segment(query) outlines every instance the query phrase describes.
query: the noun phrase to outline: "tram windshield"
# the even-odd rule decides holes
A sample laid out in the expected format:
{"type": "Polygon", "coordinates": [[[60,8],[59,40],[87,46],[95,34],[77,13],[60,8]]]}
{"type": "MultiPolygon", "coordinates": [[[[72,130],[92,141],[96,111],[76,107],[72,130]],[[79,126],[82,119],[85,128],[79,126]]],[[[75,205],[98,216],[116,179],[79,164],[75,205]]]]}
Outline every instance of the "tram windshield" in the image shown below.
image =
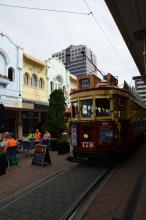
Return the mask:
{"type": "Polygon", "coordinates": [[[99,98],[97,99],[96,100],[96,107],[95,105],[96,109],[96,114],[97,118],[99,116],[110,116],[110,103],[108,98],[99,98]]]}
{"type": "Polygon", "coordinates": [[[73,102],[72,105],[72,110],[73,118],[75,118],[77,114],[78,110],[78,102],[76,101],[77,102],[73,102]]]}
{"type": "Polygon", "coordinates": [[[82,100],[81,103],[82,114],[82,118],[91,117],[93,117],[93,100],[91,99],[87,99],[89,100],[82,100]]]}

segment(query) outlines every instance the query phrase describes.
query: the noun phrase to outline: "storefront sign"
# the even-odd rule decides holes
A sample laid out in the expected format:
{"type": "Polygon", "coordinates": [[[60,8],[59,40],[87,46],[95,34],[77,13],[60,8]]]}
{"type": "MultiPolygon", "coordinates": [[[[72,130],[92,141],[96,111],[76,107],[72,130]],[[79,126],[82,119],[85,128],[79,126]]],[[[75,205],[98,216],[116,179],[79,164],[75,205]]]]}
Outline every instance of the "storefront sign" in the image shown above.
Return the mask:
{"type": "Polygon", "coordinates": [[[20,102],[16,102],[5,100],[0,100],[0,104],[1,103],[6,107],[15,107],[22,108],[22,103],[20,102]]]}
{"type": "Polygon", "coordinates": [[[77,128],[77,124],[71,124],[71,145],[78,147],[78,141],[77,128]]]}
{"type": "Polygon", "coordinates": [[[37,145],[36,144],[35,149],[33,156],[31,165],[34,166],[36,166],[43,167],[43,163],[46,162],[51,163],[50,157],[48,151],[46,151],[47,147],[46,145],[37,145]]]}
{"type": "Polygon", "coordinates": [[[103,122],[99,121],[98,124],[98,144],[101,145],[113,144],[113,123],[111,122],[103,122]]]}
{"type": "Polygon", "coordinates": [[[85,79],[80,79],[79,82],[79,88],[81,89],[85,88],[89,88],[90,86],[90,78],[83,78],[85,79]]]}

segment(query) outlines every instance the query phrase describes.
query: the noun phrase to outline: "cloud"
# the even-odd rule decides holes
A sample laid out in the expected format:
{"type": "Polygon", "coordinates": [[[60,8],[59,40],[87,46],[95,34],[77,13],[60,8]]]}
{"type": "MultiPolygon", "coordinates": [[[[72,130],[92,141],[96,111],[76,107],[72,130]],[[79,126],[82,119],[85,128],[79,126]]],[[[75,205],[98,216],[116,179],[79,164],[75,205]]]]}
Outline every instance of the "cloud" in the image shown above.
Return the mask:
{"type": "MultiPolygon", "coordinates": [[[[110,72],[111,73],[119,78],[119,84],[122,84],[125,79],[130,84],[132,78],[120,59],[91,15],[82,15],[66,14],[54,12],[39,11],[33,10],[19,9],[0,6],[1,13],[0,14],[0,30],[7,34],[16,44],[22,46],[26,52],[30,53],[35,56],[44,60],[48,59],[54,53],[66,48],[71,44],[77,44],[75,45],[83,44],[87,45],[97,56],[97,64],[98,68],[106,73],[110,72]]],[[[133,76],[139,74],[138,70],[133,60],[111,15],[104,1],[98,0],[87,0],[88,3],[94,15],[102,28],[112,43],[133,76]]],[[[1,4],[7,4],[52,9],[83,12],[89,13],[89,11],[83,0],[80,1],[76,0],[73,1],[69,0],[54,0],[56,1],[46,0],[41,1],[37,0],[24,0],[26,1],[18,0],[1,0],[1,4]]]]}

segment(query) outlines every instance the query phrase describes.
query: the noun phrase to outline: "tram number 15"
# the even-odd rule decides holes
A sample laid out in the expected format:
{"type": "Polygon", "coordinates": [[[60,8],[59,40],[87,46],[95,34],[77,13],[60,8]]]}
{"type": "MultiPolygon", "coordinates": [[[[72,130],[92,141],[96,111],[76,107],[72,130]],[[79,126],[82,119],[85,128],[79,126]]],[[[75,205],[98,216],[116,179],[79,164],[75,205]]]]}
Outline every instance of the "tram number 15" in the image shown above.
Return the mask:
{"type": "Polygon", "coordinates": [[[82,147],[89,148],[89,147],[92,148],[94,147],[93,142],[82,142],[82,147]]]}

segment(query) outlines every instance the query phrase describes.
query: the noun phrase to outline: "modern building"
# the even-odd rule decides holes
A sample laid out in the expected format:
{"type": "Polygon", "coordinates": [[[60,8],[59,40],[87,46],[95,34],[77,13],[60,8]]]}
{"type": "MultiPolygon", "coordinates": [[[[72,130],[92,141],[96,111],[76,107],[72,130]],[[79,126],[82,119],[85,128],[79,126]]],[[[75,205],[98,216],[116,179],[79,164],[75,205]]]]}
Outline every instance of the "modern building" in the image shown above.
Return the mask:
{"type": "Polygon", "coordinates": [[[70,103],[69,95],[70,89],[69,91],[70,82],[70,78],[69,76],[70,72],[66,70],[65,66],[61,60],[60,61],[57,57],[55,58],[49,58],[47,62],[47,63],[49,67],[47,69],[47,99],[51,98],[50,97],[51,92],[55,89],[61,89],[63,90],[66,101],[65,100],[66,106],[67,107],[68,107],[70,103]]]}
{"type": "Polygon", "coordinates": [[[16,138],[19,130],[19,126],[18,121],[19,112],[22,108],[22,92],[21,73],[23,66],[23,48],[22,48],[18,46],[7,36],[3,33],[0,33],[0,85],[0,103],[1,103],[6,107],[7,113],[7,118],[10,129],[10,131],[14,132],[15,136],[16,138]]]}
{"type": "Polygon", "coordinates": [[[137,90],[140,96],[143,100],[144,103],[146,103],[146,86],[143,80],[135,80],[135,87],[137,90]]]}
{"type": "Polygon", "coordinates": [[[90,48],[89,48],[85,45],[80,45],[76,46],[74,45],[70,45],[69,47],[65,49],[60,52],[52,54],[52,58],[57,57],[64,63],[66,69],[72,74],[76,76],[77,77],[85,75],[87,75],[92,72],[93,74],[97,74],[97,71],[96,73],[95,68],[90,62],[87,58],[83,57],[83,53],[82,55],[81,51],[84,51],[88,58],[96,65],[97,65],[96,57],[95,53],[92,52],[90,48]]]}
{"type": "Polygon", "coordinates": [[[20,119],[19,123],[23,124],[22,125],[22,130],[21,135],[25,136],[28,132],[30,128],[33,129],[39,128],[41,131],[41,128],[44,122],[47,112],[49,103],[47,97],[47,86],[46,82],[47,78],[47,67],[49,68],[48,64],[44,61],[33,56],[25,52],[23,52],[23,59],[22,80],[22,110],[20,113],[20,119]]]}

